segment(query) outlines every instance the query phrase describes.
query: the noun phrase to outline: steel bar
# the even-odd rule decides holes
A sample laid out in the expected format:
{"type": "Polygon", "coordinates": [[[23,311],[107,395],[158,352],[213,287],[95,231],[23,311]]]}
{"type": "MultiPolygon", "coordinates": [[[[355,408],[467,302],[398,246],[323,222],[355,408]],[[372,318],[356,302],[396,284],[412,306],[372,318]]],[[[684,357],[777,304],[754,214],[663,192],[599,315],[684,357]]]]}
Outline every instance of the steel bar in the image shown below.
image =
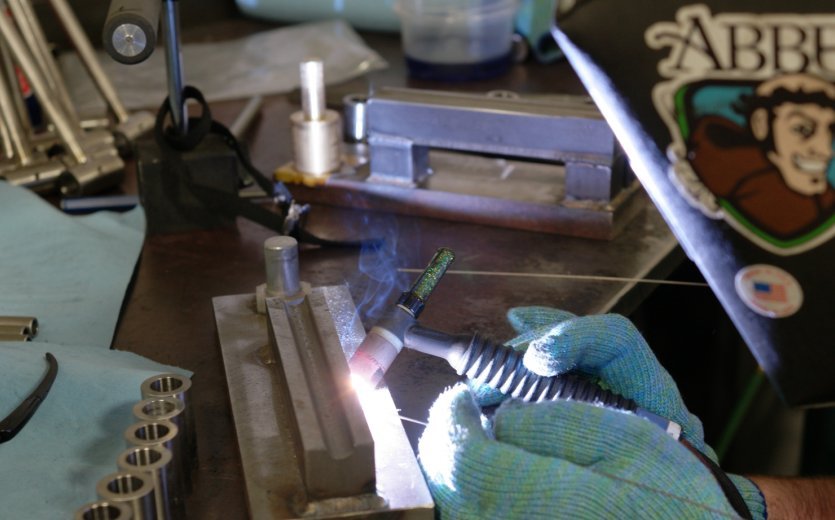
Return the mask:
{"type": "Polygon", "coordinates": [[[248,130],[258,115],[263,104],[263,96],[257,95],[250,99],[230,126],[229,129],[233,136],[240,140],[248,130]]]}
{"type": "MultiPolygon", "coordinates": [[[[17,77],[10,78],[5,74],[0,74],[0,111],[7,134],[11,151],[4,150],[7,157],[16,159],[17,163],[22,166],[26,166],[32,163],[32,145],[29,141],[29,132],[20,119],[15,105],[13,92],[17,87],[17,77]]],[[[5,46],[1,41],[0,44],[5,50],[5,46]]]]}
{"type": "Polygon", "coordinates": [[[35,62],[39,66],[47,85],[56,98],[57,103],[62,107],[64,116],[75,126],[80,126],[80,122],[58,66],[53,56],[44,32],[32,6],[30,0],[7,0],[23,38],[29,47],[35,62]]]}
{"type": "Polygon", "coordinates": [[[168,98],[172,123],[176,132],[183,136],[188,130],[187,108],[183,96],[184,76],[179,36],[179,0],[162,0],[163,4],[162,26],[165,36],[166,60],[168,83],[168,98]]]}
{"type": "Polygon", "coordinates": [[[112,83],[105,73],[87,36],[69,4],[64,0],[49,0],[52,6],[76,49],[81,60],[93,80],[95,85],[114,114],[118,122],[122,123],[128,120],[129,115],[118,95],[112,83]]]}
{"type": "Polygon", "coordinates": [[[5,16],[0,16],[0,33],[8,45],[12,54],[30,82],[45,112],[56,128],[68,150],[77,163],[81,164],[87,162],[87,156],[80,143],[80,126],[73,127],[72,122],[67,118],[62,109],[52,97],[52,92],[46,80],[11,21],[5,16]]]}
{"type": "Polygon", "coordinates": [[[371,175],[370,180],[405,185],[420,185],[429,173],[426,154],[429,147],[559,162],[566,165],[567,195],[580,199],[610,200],[621,188],[625,174],[615,160],[617,147],[613,132],[594,105],[585,97],[564,97],[547,101],[409,89],[384,88],[367,101],[368,139],[370,145],[371,175]]]}
{"type": "Polygon", "coordinates": [[[10,51],[6,43],[0,37],[0,58],[2,58],[2,65],[4,74],[12,96],[14,108],[18,119],[25,128],[27,132],[27,138],[31,138],[33,134],[32,123],[21,89],[19,74],[19,70],[15,64],[10,51]]]}
{"type": "Polygon", "coordinates": [[[345,496],[362,493],[374,480],[373,442],[356,397],[350,390],[350,374],[339,344],[333,324],[314,318],[313,306],[328,306],[320,296],[310,295],[295,301],[267,300],[268,323],[271,331],[270,340],[283,369],[302,448],[301,457],[306,488],[310,496],[321,497],[345,496]]]}

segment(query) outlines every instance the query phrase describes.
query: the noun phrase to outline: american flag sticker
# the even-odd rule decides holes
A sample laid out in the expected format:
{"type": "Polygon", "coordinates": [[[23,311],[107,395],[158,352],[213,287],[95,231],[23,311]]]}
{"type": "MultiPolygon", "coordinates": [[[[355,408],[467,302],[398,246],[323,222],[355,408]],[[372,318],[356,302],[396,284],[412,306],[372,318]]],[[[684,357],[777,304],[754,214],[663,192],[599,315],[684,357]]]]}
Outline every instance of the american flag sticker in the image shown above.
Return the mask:
{"type": "Polygon", "coordinates": [[[775,284],[764,281],[754,281],[753,285],[755,293],[759,298],[777,302],[783,302],[787,301],[787,293],[786,289],[783,285],[775,284]]]}
{"type": "Polygon", "coordinates": [[[763,264],[758,264],[742,268],[735,277],[735,285],[736,291],[741,300],[753,311],[760,315],[771,318],[783,318],[793,315],[801,308],[803,300],[803,292],[801,286],[791,274],[775,266],[763,264]]]}

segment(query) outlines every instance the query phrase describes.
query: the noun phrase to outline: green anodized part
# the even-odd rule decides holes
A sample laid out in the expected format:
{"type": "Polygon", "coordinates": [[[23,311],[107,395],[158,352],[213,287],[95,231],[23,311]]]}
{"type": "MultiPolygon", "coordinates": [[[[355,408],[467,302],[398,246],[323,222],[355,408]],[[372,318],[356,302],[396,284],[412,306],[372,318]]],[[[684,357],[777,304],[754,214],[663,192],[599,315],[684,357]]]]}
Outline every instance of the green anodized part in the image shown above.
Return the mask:
{"type": "Polygon", "coordinates": [[[454,260],[455,254],[451,249],[445,248],[438,249],[427,267],[414,283],[410,292],[424,303],[431,294],[448,268],[454,260]]]}

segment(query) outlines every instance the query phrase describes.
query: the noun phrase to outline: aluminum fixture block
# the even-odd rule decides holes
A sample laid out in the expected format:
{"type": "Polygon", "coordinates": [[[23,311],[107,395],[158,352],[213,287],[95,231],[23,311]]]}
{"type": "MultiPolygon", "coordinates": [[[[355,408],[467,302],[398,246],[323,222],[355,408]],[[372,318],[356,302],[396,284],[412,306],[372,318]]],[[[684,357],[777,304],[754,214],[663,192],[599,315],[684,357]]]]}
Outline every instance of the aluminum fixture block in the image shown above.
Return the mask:
{"type": "Polygon", "coordinates": [[[374,443],[359,402],[351,384],[350,373],[333,320],[329,318],[326,301],[321,293],[314,292],[292,300],[273,298],[266,300],[270,342],[281,365],[292,407],[299,445],[299,458],[306,489],[310,496],[322,498],[358,495],[373,489],[375,477],[374,456],[374,443]]]}
{"type": "MultiPolygon", "coordinates": [[[[388,389],[382,386],[360,401],[374,441],[376,488],[360,495],[318,500],[307,497],[297,453],[298,439],[291,426],[293,414],[283,370],[276,363],[268,343],[267,316],[255,312],[255,294],[216,297],[212,300],[246,486],[250,518],[260,519],[377,517],[430,520],[434,517],[434,505],[388,389]]],[[[346,286],[312,288],[312,294],[321,293],[328,307],[312,306],[313,313],[321,312],[334,323],[344,355],[350,357],[366,335],[346,286]]]]}
{"type": "Polygon", "coordinates": [[[613,132],[589,98],[578,96],[556,96],[548,101],[408,89],[387,88],[380,91],[367,101],[368,137],[370,147],[371,181],[419,185],[427,173],[426,155],[429,147],[501,155],[565,163],[568,195],[576,198],[610,200],[622,186],[623,171],[614,171],[617,144],[613,132]],[[590,171],[597,174],[593,180],[574,180],[574,177],[586,177],[590,171]],[[577,194],[570,191],[574,187],[581,187],[577,194]]]}

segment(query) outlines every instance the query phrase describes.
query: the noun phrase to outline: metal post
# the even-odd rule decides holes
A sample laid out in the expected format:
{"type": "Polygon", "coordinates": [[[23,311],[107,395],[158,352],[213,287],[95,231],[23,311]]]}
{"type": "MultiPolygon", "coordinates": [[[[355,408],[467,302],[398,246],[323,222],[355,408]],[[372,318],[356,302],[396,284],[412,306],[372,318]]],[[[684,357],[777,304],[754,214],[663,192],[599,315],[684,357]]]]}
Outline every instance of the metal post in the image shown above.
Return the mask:
{"type": "Polygon", "coordinates": [[[110,107],[119,123],[125,122],[128,118],[129,114],[119,98],[115,89],[99,63],[95,52],[80,23],[66,0],[50,0],[53,7],[77,51],[82,62],[91,76],[96,86],[110,107]]]}
{"type": "MultiPolygon", "coordinates": [[[[87,162],[87,155],[81,145],[77,131],[80,130],[80,125],[74,128],[55,100],[51,96],[51,91],[46,80],[11,21],[5,16],[0,16],[0,33],[26,76],[31,83],[45,112],[56,128],[68,150],[79,165],[87,162]]],[[[0,7],[5,7],[7,2],[1,2],[0,7]]]]}
{"type": "Polygon", "coordinates": [[[46,37],[29,0],[8,0],[9,5],[20,30],[21,35],[28,45],[36,63],[39,67],[50,90],[56,97],[59,104],[63,109],[64,116],[75,126],[80,126],[80,122],[69,94],[63,82],[62,76],[52,55],[46,37]]]}
{"type": "Polygon", "coordinates": [[[166,45],[166,60],[168,75],[168,95],[172,122],[176,131],[183,136],[188,130],[187,113],[183,95],[184,77],[179,38],[179,7],[178,0],[163,0],[163,13],[162,22],[166,45]]]}

